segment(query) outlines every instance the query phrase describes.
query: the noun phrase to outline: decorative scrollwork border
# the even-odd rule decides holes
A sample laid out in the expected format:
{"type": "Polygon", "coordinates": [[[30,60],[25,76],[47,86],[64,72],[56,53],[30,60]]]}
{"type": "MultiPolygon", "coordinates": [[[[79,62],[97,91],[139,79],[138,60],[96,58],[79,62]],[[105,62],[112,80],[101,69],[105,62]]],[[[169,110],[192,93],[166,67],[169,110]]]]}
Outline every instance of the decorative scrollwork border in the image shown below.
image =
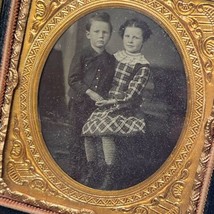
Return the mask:
{"type": "Polygon", "coordinates": [[[167,187],[163,193],[151,199],[148,204],[140,204],[128,207],[129,208],[123,207],[125,208],[118,208],[114,209],[116,210],[123,213],[131,214],[140,213],[144,214],[163,213],[181,213],[181,210],[178,203],[174,203],[175,199],[177,202],[182,201],[182,194],[185,190],[185,180],[188,178],[189,174],[189,168],[191,164],[191,161],[187,161],[186,165],[185,165],[180,174],[177,180],[175,180],[168,188],[167,187]]]}
{"type": "Polygon", "coordinates": [[[187,211],[188,214],[193,213],[203,213],[204,206],[210,180],[210,179],[212,175],[214,164],[214,112],[214,105],[213,103],[212,112],[210,116],[207,121],[205,128],[205,141],[202,153],[197,170],[195,178],[194,185],[191,197],[190,198],[190,203],[189,207],[187,211]]]}

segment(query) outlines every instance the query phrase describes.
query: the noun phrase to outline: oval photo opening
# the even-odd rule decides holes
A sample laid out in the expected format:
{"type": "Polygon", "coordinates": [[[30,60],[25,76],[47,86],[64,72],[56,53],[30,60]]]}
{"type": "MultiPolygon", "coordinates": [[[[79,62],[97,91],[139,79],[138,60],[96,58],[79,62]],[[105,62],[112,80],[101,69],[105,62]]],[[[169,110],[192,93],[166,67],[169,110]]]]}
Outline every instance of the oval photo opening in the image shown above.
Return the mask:
{"type": "Polygon", "coordinates": [[[141,13],[128,9],[111,8],[111,9],[98,10],[81,18],[67,29],[53,47],[44,66],[40,81],[38,107],[43,137],[49,151],[55,161],[65,173],[78,182],[91,188],[103,190],[122,190],[140,183],[156,172],[165,162],[175,147],[181,133],[185,118],[187,106],[187,83],[184,66],[180,55],[172,40],[163,28],[151,19],[141,13]]]}

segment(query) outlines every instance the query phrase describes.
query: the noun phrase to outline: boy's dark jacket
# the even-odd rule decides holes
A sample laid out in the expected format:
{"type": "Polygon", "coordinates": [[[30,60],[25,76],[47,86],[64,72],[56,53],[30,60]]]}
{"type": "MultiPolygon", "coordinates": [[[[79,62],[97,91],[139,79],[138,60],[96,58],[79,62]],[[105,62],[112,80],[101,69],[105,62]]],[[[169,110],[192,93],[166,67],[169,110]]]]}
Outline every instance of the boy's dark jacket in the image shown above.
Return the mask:
{"type": "Polygon", "coordinates": [[[68,94],[72,102],[76,103],[80,103],[90,99],[88,95],[86,95],[86,89],[90,89],[96,92],[105,98],[107,94],[111,87],[111,85],[115,71],[115,60],[114,56],[105,51],[100,54],[96,53],[90,46],[82,51],[77,53],[74,57],[71,64],[69,74],[68,81],[70,88],[68,94]]]}

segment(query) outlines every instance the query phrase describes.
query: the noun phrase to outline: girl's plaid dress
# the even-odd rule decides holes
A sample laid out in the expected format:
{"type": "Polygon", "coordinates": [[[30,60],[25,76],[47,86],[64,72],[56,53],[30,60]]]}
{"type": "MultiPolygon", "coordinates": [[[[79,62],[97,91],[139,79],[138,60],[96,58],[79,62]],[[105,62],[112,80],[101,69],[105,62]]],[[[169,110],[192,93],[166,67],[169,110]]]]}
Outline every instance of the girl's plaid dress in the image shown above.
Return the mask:
{"type": "Polygon", "coordinates": [[[108,106],[97,108],[91,115],[83,127],[82,132],[82,136],[107,136],[111,135],[115,136],[128,136],[133,135],[140,132],[145,132],[145,124],[144,120],[143,115],[139,114],[139,108],[142,101],[142,93],[148,81],[150,72],[148,62],[141,53],[135,54],[128,54],[124,51],[118,51],[115,55],[117,62],[115,75],[113,81],[112,86],[109,92],[109,99],[117,99],[117,104],[112,106],[108,106]]]}

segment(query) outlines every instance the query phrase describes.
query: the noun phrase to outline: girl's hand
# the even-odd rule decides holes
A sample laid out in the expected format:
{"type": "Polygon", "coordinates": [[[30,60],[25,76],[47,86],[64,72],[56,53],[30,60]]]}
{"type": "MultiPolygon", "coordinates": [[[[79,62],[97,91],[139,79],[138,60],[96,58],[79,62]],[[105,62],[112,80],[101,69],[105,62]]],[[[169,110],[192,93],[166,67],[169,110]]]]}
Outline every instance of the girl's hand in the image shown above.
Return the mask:
{"type": "Polygon", "coordinates": [[[101,100],[99,101],[98,101],[94,104],[99,107],[107,105],[108,101],[109,100],[101,100]]]}
{"type": "Polygon", "coordinates": [[[95,105],[100,107],[108,105],[112,105],[116,103],[116,100],[115,99],[105,100],[104,99],[99,101],[98,101],[94,104],[97,104],[95,105]]]}

